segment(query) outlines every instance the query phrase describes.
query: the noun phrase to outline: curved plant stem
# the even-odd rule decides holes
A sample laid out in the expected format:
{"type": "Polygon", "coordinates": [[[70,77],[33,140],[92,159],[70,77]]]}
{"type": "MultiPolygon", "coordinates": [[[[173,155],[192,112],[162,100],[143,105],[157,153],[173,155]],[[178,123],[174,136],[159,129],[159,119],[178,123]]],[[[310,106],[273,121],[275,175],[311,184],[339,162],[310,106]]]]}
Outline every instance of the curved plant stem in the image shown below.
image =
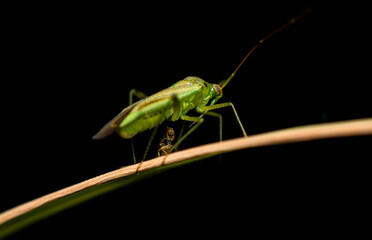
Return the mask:
{"type": "Polygon", "coordinates": [[[300,142],[320,139],[364,135],[368,135],[372,134],[372,118],[365,119],[310,125],[279,130],[266,133],[208,144],[169,154],[164,162],[164,166],[161,167],[164,157],[155,158],[144,162],[139,169],[140,174],[136,175],[138,164],[136,164],[121,168],[54,192],[20,205],[0,214],[0,238],[25,226],[38,220],[93,197],[104,193],[113,189],[130,183],[134,181],[138,178],[142,178],[152,171],[177,166],[184,163],[218,154],[242,149],[295,142],[300,142]],[[37,212],[38,217],[26,217],[29,212],[37,212]],[[125,182],[120,182],[123,178],[125,182]]]}

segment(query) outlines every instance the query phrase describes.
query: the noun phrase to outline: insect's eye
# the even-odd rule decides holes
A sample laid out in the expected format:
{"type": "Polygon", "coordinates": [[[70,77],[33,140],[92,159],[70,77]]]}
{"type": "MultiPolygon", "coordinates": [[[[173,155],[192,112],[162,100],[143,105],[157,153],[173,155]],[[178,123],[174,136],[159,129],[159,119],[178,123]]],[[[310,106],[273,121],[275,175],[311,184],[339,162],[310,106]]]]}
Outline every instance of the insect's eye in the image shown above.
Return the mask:
{"type": "Polygon", "coordinates": [[[217,95],[221,95],[222,94],[222,90],[220,86],[216,84],[213,85],[213,86],[216,91],[217,95]]]}

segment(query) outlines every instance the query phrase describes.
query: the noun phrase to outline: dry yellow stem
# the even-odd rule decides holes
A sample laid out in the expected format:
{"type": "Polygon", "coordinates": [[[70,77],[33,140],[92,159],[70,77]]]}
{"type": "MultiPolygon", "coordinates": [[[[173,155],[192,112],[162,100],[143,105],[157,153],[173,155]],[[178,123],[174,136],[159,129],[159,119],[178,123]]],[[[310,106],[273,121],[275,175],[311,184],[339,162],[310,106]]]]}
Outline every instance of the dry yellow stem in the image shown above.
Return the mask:
{"type": "MultiPolygon", "coordinates": [[[[366,119],[311,125],[286,129],[245,137],[218,142],[200,146],[170,154],[169,154],[164,162],[164,165],[172,164],[199,157],[248,148],[288,143],[314,140],[328,138],[343,137],[363,135],[368,135],[372,134],[372,118],[366,119]]],[[[131,175],[135,174],[139,164],[134,164],[93,178],[38,198],[11,209],[0,214],[0,225],[39,207],[45,204],[66,196],[70,195],[97,185],[131,175]]],[[[138,172],[158,167],[162,164],[164,157],[159,157],[143,162],[138,172]]]]}

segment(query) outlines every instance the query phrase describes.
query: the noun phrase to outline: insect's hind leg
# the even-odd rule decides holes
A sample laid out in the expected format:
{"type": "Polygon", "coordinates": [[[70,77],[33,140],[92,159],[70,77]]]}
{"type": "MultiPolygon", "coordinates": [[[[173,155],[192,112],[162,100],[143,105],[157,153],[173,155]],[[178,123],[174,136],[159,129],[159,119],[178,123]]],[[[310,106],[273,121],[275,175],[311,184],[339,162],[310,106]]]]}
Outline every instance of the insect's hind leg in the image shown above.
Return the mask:
{"type": "MultiPolygon", "coordinates": [[[[130,106],[133,102],[133,95],[140,99],[146,98],[147,96],[147,95],[140,91],[136,89],[131,89],[131,91],[129,93],[129,104],[130,106]]],[[[133,158],[134,163],[136,163],[136,158],[134,144],[133,138],[131,138],[131,146],[133,158]]]]}
{"type": "MultiPolygon", "coordinates": [[[[159,127],[155,127],[153,131],[149,141],[146,148],[144,155],[136,170],[136,174],[138,174],[138,172],[141,166],[145,159],[150,147],[153,140],[159,127]]],[[[133,153],[134,155],[134,152],[133,153]]]]}
{"type": "Polygon", "coordinates": [[[129,104],[131,105],[133,102],[133,95],[140,99],[146,98],[147,96],[147,95],[140,91],[136,89],[131,89],[130,93],[129,94],[129,104]]]}

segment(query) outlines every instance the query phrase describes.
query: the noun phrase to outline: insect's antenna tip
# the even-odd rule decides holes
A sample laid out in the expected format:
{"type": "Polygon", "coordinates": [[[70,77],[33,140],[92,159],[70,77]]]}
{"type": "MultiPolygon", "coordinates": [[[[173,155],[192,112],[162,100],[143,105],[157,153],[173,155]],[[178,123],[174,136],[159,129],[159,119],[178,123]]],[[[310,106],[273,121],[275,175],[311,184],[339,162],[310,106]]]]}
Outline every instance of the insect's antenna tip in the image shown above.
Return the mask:
{"type": "Polygon", "coordinates": [[[311,12],[311,9],[309,7],[305,9],[305,10],[295,17],[292,18],[287,22],[272,32],[267,35],[263,38],[255,45],[253,47],[246,55],[243,60],[242,60],[238,66],[230,76],[224,81],[223,81],[219,84],[222,89],[228,84],[235,75],[236,73],[246,60],[256,48],[266,40],[296,22],[305,16],[310,12],[311,12]]]}

